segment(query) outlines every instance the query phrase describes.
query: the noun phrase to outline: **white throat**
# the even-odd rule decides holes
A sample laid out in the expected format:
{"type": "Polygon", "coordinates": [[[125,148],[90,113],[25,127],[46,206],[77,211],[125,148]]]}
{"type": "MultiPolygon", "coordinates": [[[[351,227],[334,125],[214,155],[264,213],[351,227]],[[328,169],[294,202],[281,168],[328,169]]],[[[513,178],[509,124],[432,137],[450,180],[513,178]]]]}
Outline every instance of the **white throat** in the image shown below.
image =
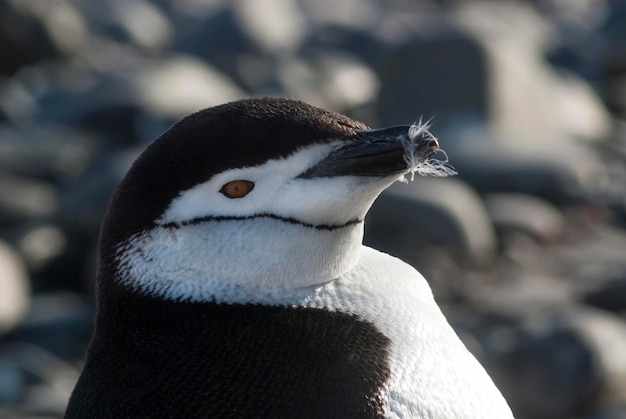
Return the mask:
{"type": "Polygon", "coordinates": [[[120,280],[144,292],[168,298],[198,301],[213,301],[234,288],[251,290],[251,295],[257,294],[261,288],[270,291],[288,290],[317,285],[334,280],[352,269],[357,262],[362,248],[363,221],[354,221],[341,226],[318,228],[296,222],[261,216],[252,218],[201,222],[173,227],[158,227],[132,237],[118,249],[117,260],[120,280]]]}

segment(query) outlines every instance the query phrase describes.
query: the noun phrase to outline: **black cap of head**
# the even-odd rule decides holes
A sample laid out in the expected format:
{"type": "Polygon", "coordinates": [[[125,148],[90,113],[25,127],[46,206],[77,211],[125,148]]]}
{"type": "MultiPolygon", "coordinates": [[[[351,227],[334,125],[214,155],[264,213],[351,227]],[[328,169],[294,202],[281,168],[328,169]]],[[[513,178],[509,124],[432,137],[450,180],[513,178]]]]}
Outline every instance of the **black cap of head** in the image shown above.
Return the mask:
{"type": "Polygon", "coordinates": [[[270,159],[285,157],[299,149],[314,144],[355,137],[356,131],[366,129],[365,125],[342,115],[311,106],[302,102],[281,98],[258,98],[238,101],[203,110],[183,118],[151,144],[134,163],[114,195],[103,224],[101,236],[101,263],[106,264],[115,246],[136,233],[152,228],[156,219],[164,212],[167,206],[179,193],[207,180],[216,174],[234,168],[259,165],[270,159]]]}

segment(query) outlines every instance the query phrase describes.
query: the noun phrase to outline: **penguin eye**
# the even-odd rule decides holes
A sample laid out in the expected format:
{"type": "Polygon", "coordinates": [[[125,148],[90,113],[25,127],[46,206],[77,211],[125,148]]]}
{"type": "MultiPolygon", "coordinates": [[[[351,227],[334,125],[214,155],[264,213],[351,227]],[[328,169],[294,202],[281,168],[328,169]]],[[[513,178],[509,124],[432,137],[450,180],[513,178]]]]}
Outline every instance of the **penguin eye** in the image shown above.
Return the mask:
{"type": "Polygon", "coordinates": [[[242,198],[252,191],[254,187],[254,183],[249,181],[243,180],[234,180],[223,185],[220,191],[223,195],[229,198],[234,199],[242,198]]]}

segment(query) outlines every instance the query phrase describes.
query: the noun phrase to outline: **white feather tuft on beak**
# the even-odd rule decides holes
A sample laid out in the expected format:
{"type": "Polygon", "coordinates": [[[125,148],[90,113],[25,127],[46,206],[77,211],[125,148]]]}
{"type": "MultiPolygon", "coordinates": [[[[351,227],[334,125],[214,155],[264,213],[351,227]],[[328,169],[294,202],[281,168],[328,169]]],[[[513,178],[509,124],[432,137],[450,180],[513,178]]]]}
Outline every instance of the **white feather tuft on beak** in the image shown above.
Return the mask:
{"type": "MultiPolygon", "coordinates": [[[[401,136],[401,141],[405,151],[404,159],[408,167],[408,173],[412,174],[410,180],[413,181],[416,173],[423,176],[445,177],[452,176],[457,174],[456,170],[449,164],[447,154],[441,149],[437,150],[445,156],[445,160],[431,159],[432,158],[421,159],[417,152],[417,140],[425,136],[434,140],[438,139],[429,131],[431,119],[423,123],[421,116],[419,120],[411,125],[408,131],[408,136],[401,136]]],[[[404,176],[401,181],[406,183],[407,179],[404,176]]]]}

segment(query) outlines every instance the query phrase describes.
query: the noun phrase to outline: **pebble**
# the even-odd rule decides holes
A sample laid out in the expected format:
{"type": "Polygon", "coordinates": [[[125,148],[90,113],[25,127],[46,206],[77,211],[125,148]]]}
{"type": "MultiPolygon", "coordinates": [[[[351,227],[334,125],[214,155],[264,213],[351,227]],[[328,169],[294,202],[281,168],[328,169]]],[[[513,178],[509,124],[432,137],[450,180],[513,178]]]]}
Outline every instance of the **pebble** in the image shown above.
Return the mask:
{"type": "Polygon", "coordinates": [[[30,290],[29,278],[23,262],[17,252],[7,243],[0,239],[0,335],[15,327],[24,317],[29,306],[31,297],[30,290]]]}

